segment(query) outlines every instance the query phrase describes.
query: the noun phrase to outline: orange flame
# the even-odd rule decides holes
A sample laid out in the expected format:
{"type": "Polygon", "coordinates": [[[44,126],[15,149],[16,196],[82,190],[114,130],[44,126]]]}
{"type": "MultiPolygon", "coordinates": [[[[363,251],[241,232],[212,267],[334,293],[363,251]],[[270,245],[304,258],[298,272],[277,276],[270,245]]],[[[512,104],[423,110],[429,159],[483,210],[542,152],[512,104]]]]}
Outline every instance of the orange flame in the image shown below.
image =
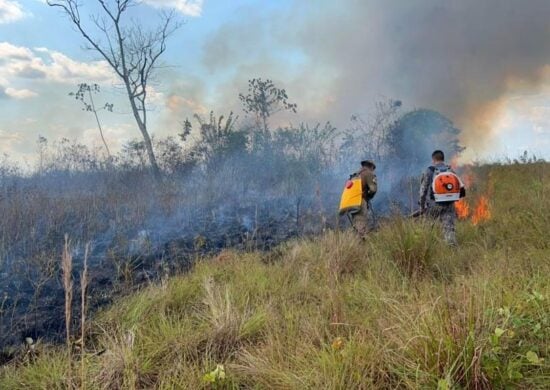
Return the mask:
{"type": "Polygon", "coordinates": [[[479,224],[479,223],[490,219],[491,215],[489,207],[488,200],[486,196],[481,196],[479,200],[472,216],[472,223],[475,225],[479,224]]]}
{"type": "MultiPolygon", "coordinates": [[[[492,183],[489,179],[487,194],[481,196],[476,203],[475,207],[471,207],[469,203],[465,199],[461,199],[455,203],[456,214],[460,220],[465,220],[471,217],[471,222],[475,225],[490,219],[491,218],[491,214],[489,206],[488,198],[492,192],[492,183]]],[[[476,180],[476,176],[473,171],[471,165],[460,165],[458,156],[455,156],[451,161],[451,166],[453,169],[461,171],[462,180],[466,188],[467,189],[471,189],[476,180]]]]}
{"type": "Polygon", "coordinates": [[[470,209],[469,205],[466,201],[465,199],[461,199],[455,203],[456,213],[457,211],[458,218],[462,220],[467,218],[468,217],[470,213],[470,209]]]}

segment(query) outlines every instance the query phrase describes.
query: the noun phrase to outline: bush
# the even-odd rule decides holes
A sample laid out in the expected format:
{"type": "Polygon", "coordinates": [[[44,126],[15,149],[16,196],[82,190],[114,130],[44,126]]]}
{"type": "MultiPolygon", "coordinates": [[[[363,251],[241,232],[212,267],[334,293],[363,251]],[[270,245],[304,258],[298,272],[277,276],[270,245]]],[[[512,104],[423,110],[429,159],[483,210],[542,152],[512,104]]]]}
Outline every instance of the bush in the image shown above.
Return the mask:
{"type": "Polygon", "coordinates": [[[402,218],[395,218],[383,228],[381,232],[376,238],[379,242],[378,246],[383,247],[387,255],[403,273],[409,276],[421,276],[430,271],[443,262],[437,257],[441,255],[439,248],[441,239],[438,233],[438,227],[435,222],[423,219],[413,220],[406,220],[402,218]]]}

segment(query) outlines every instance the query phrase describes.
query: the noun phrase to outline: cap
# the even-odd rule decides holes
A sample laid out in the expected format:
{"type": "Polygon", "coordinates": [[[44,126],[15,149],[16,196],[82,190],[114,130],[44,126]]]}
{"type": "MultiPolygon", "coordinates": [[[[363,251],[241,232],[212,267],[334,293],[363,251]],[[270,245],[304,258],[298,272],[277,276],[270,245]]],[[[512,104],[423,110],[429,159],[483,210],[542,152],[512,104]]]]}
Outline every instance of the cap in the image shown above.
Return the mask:
{"type": "Polygon", "coordinates": [[[375,163],[371,160],[368,159],[366,160],[361,161],[361,165],[369,167],[368,166],[372,167],[372,169],[376,169],[376,167],[375,163]]]}

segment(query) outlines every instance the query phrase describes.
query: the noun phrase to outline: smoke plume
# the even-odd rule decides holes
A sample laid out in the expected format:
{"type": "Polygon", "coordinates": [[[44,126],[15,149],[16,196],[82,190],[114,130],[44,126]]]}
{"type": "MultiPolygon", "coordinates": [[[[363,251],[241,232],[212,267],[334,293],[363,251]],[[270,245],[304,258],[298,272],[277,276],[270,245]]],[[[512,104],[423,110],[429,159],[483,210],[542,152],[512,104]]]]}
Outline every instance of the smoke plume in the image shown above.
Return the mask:
{"type": "Polygon", "coordinates": [[[308,2],[296,1],[288,8],[269,15],[249,9],[250,23],[230,23],[221,26],[206,43],[204,62],[213,73],[222,71],[234,75],[218,88],[225,102],[234,100],[235,87],[246,88],[245,78],[270,77],[277,81],[282,80],[289,93],[299,105],[300,120],[331,120],[338,126],[345,126],[351,114],[364,110],[375,100],[385,97],[402,99],[407,108],[424,107],[434,109],[451,118],[463,130],[462,141],[467,147],[489,139],[493,128],[491,124],[500,111],[499,98],[514,91],[536,90],[541,83],[549,83],[542,70],[550,61],[550,2],[546,0],[467,0],[459,1],[415,0],[404,2],[393,2],[374,0],[347,0],[336,2],[308,2]]]}

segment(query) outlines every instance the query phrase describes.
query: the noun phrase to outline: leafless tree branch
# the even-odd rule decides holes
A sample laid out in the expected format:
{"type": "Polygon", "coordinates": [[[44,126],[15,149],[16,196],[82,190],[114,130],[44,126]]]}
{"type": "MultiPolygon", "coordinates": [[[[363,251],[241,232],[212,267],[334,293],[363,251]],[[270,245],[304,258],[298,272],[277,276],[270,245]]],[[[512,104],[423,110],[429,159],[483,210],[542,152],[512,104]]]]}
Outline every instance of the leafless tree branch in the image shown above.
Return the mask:
{"type": "Polygon", "coordinates": [[[147,128],[147,89],[149,81],[157,68],[157,62],[167,47],[167,40],[181,25],[175,18],[175,12],[161,13],[161,21],[157,29],[146,32],[138,22],[124,23],[125,12],[131,7],[139,3],[135,0],[96,0],[101,8],[103,16],[91,15],[92,26],[85,26],[80,16],[81,4],[76,0],[46,0],[49,6],[61,9],[93,50],[97,51],[107,62],[123,82],[137,125],[143,137],[153,171],[158,178],[160,173],[153,150],[151,140],[147,128]],[[102,46],[100,36],[106,37],[106,43],[102,46]],[[99,36],[93,34],[94,29],[99,36]]]}

